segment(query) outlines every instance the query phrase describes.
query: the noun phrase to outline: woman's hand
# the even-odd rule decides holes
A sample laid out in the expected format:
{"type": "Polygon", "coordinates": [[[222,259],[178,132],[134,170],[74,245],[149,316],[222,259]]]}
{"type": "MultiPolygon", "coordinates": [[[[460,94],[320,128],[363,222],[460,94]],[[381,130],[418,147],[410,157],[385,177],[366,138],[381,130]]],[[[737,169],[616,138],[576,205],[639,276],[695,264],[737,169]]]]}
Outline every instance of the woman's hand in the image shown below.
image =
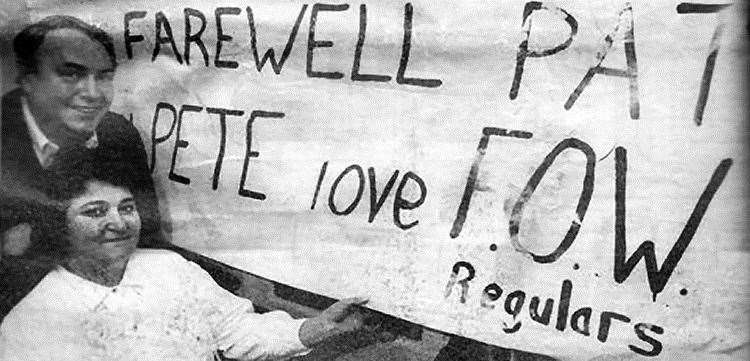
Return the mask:
{"type": "Polygon", "coordinates": [[[299,329],[299,336],[300,340],[306,347],[311,348],[328,339],[347,333],[356,331],[360,329],[364,326],[364,316],[357,310],[357,306],[363,305],[369,300],[361,297],[342,299],[323,311],[318,316],[305,320],[299,329]]]}

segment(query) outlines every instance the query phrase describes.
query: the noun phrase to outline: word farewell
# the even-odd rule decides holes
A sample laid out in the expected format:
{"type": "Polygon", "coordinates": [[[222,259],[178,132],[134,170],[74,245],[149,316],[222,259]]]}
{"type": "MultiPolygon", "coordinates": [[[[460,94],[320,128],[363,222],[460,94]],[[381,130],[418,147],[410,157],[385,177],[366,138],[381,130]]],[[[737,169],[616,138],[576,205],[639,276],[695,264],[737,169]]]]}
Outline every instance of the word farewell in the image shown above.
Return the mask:
{"type": "MultiPolygon", "coordinates": [[[[190,65],[191,57],[191,48],[194,44],[200,52],[204,65],[209,66],[209,53],[203,37],[207,24],[206,15],[197,9],[184,8],[184,46],[182,54],[176,44],[169,20],[161,10],[154,14],[154,46],[151,58],[152,62],[160,55],[163,46],[168,45],[176,61],[181,64],[190,65]],[[194,30],[193,20],[198,22],[197,30],[194,30]]],[[[292,28],[288,40],[278,60],[274,48],[269,48],[261,57],[258,51],[256,29],[253,11],[249,6],[244,9],[250,34],[250,50],[258,73],[269,63],[276,74],[280,74],[284,64],[290,55],[299,29],[309,5],[303,3],[292,28]]],[[[314,66],[314,49],[334,47],[333,41],[316,39],[316,26],[319,22],[318,15],[322,12],[343,12],[349,9],[349,4],[334,5],[315,3],[310,13],[306,57],[306,73],[309,78],[341,79],[345,75],[339,71],[321,71],[314,66]]],[[[432,88],[442,85],[441,79],[427,79],[407,77],[406,73],[410,58],[413,10],[412,4],[406,3],[404,9],[402,50],[396,74],[396,83],[400,84],[432,88]]],[[[244,31],[244,29],[235,29],[229,30],[224,28],[222,19],[241,15],[243,9],[236,7],[218,7],[214,12],[216,31],[213,65],[218,68],[236,69],[240,66],[236,60],[223,57],[221,53],[223,46],[233,40],[232,31],[244,31]]],[[[362,60],[362,52],[366,39],[367,17],[367,6],[363,3],[359,8],[359,22],[358,39],[354,51],[350,78],[354,81],[391,82],[392,76],[379,74],[363,74],[359,71],[362,60]]],[[[124,43],[128,59],[132,59],[134,45],[145,40],[144,35],[131,33],[131,23],[148,15],[147,11],[129,11],[124,16],[124,43]]]]}

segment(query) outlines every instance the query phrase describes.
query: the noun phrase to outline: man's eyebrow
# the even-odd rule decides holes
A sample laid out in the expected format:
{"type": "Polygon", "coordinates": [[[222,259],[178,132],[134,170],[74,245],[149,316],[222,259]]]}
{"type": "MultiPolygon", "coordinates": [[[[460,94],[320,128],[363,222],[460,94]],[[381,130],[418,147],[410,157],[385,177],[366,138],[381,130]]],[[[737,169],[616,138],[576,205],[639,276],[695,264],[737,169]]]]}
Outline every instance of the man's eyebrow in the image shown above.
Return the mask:
{"type": "MultiPolygon", "coordinates": [[[[59,67],[64,68],[72,68],[78,71],[85,72],[91,70],[87,67],[81,64],[72,62],[65,62],[59,67]]],[[[105,68],[98,71],[104,73],[106,73],[115,72],[115,68],[110,66],[110,67],[105,68]]]]}
{"type": "Polygon", "coordinates": [[[74,68],[75,69],[81,71],[85,71],[89,69],[85,66],[77,63],[69,62],[64,62],[60,67],[74,68]]]}

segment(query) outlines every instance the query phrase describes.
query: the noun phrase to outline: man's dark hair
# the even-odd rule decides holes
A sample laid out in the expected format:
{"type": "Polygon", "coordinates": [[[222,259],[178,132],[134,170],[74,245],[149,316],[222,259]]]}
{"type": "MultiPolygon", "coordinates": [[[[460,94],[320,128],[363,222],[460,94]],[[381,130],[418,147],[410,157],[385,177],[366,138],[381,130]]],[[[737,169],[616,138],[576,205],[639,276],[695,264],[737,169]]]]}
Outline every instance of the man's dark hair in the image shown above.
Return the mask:
{"type": "Polygon", "coordinates": [[[29,25],[20,32],[14,39],[13,46],[16,57],[16,61],[21,74],[28,74],[37,71],[37,62],[36,53],[43,42],[47,33],[60,29],[70,29],[79,31],[94,41],[102,45],[106,51],[109,57],[113,67],[117,67],[115,50],[112,38],[105,31],[98,27],[87,23],[75,17],[62,15],[55,15],[46,17],[39,21],[29,25]]]}

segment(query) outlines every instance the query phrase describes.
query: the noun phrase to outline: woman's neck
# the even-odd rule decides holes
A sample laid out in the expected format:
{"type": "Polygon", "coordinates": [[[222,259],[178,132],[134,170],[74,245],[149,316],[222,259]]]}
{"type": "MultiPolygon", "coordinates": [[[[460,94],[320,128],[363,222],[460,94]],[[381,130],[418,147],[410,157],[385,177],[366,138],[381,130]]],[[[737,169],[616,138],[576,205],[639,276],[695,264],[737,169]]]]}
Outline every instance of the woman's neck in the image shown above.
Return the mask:
{"type": "Polygon", "coordinates": [[[108,287],[113,287],[119,285],[123,277],[127,263],[127,259],[120,261],[116,261],[95,259],[87,257],[80,256],[70,258],[62,263],[63,267],[70,272],[90,281],[108,287]]]}

